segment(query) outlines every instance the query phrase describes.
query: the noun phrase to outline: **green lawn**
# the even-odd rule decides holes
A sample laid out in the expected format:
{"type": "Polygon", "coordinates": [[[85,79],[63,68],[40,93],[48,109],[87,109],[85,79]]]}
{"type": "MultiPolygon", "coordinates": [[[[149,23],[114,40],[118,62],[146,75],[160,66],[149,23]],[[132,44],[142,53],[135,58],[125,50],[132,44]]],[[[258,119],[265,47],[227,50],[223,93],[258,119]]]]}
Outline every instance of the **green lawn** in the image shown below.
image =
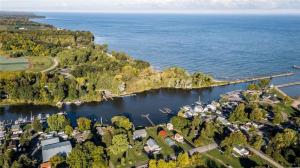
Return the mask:
{"type": "Polygon", "coordinates": [[[9,58],[4,56],[0,56],[0,71],[15,71],[26,70],[28,68],[29,64],[27,59],[23,57],[19,58],[9,58]]]}
{"type": "Polygon", "coordinates": [[[152,127],[147,129],[148,136],[152,137],[162,149],[161,152],[161,153],[164,157],[168,156],[172,154],[174,154],[175,151],[167,144],[166,144],[165,140],[161,137],[160,138],[157,134],[157,129],[156,127],[152,127]]]}
{"type": "MultiPolygon", "coordinates": [[[[257,166],[266,165],[268,164],[265,162],[257,156],[255,155],[253,155],[248,158],[237,158],[230,154],[231,155],[224,154],[226,153],[222,154],[218,149],[216,149],[206,153],[214,158],[221,160],[224,164],[232,166],[233,168],[242,167],[248,168],[257,166]]],[[[219,162],[217,161],[216,161],[217,163],[219,162]]],[[[208,158],[207,156],[206,158],[208,158]]]]}

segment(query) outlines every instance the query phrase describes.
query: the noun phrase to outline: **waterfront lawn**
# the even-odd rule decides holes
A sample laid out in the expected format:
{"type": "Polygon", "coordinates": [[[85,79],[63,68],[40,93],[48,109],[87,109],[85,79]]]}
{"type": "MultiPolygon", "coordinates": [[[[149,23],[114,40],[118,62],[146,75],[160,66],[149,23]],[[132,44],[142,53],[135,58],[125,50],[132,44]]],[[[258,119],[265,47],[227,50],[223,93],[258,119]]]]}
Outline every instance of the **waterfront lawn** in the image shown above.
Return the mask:
{"type": "MultiPolygon", "coordinates": [[[[247,158],[237,158],[230,154],[229,155],[225,153],[222,154],[218,149],[217,149],[207,152],[207,156],[208,155],[212,157],[217,159],[214,161],[219,162],[216,160],[219,160],[224,163],[224,164],[229,165],[233,167],[243,167],[248,168],[257,166],[268,165],[262,159],[255,155],[253,155],[247,158]]],[[[208,156],[207,158],[209,158],[208,156]]]]}
{"type": "Polygon", "coordinates": [[[282,112],[284,112],[290,116],[296,113],[296,110],[292,108],[290,104],[278,103],[277,105],[279,106],[282,112]]]}
{"type": "MultiPolygon", "coordinates": [[[[185,143],[180,143],[176,141],[175,141],[177,146],[178,146],[184,150],[186,152],[191,149],[193,148],[189,143],[188,141],[187,143],[185,139],[184,142],[185,143]]],[[[177,131],[172,132],[174,131],[169,131],[166,127],[162,127],[165,128],[163,129],[167,131],[169,137],[171,138],[176,132],[177,131]]]]}
{"type": "Polygon", "coordinates": [[[143,149],[143,145],[136,145],[129,149],[125,158],[123,162],[117,159],[121,157],[112,157],[110,161],[115,166],[113,167],[119,168],[134,167],[136,165],[142,165],[148,163],[149,158],[148,157],[146,153],[145,153],[143,149]]]}
{"type": "Polygon", "coordinates": [[[165,140],[161,137],[157,135],[157,127],[150,127],[152,128],[147,128],[147,130],[148,136],[153,138],[161,148],[162,150],[161,149],[161,154],[165,157],[169,156],[173,154],[174,154],[174,150],[167,144],[166,144],[165,140]]]}

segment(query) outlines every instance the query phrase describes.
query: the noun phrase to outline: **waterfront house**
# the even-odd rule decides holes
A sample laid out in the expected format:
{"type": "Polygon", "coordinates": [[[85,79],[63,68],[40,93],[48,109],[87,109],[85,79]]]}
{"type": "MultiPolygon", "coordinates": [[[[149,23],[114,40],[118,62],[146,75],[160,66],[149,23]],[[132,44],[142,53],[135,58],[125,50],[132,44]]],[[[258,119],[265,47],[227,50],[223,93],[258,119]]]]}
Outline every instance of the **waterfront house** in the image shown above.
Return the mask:
{"type": "Polygon", "coordinates": [[[144,151],[145,149],[146,153],[151,153],[155,154],[159,153],[161,149],[154,139],[150,138],[151,139],[148,139],[145,146],[144,147],[144,151]]]}
{"type": "MultiPolygon", "coordinates": [[[[51,157],[52,157],[58,154],[59,155],[66,156],[71,152],[72,148],[70,141],[65,141],[63,142],[53,143],[51,144],[47,143],[47,145],[43,146],[42,147],[42,155],[43,161],[44,163],[49,161],[51,157]]],[[[52,141],[55,142],[57,141],[52,141]]]]}
{"type": "Polygon", "coordinates": [[[174,129],[174,128],[173,124],[169,123],[167,123],[167,129],[170,130],[170,131],[174,129]]]}
{"type": "Polygon", "coordinates": [[[200,113],[204,111],[203,107],[201,105],[197,105],[194,107],[194,111],[198,113],[200,113]]]}
{"type": "Polygon", "coordinates": [[[239,146],[234,146],[233,148],[233,152],[238,154],[238,155],[243,157],[247,157],[250,153],[246,148],[239,146]]]}
{"type": "Polygon", "coordinates": [[[68,135],[67,135],[63,132],[59,132],[57,135],[63,139],[66,140],[68,139],[68,135]]]}
{"type": "Polygon", "coordinates": [[[22,134],[23,132],[19,124],[16,124],[11,126],[11,130],[14,135],[22,134]]]}
{"type": "Polygon", "coordinates": [[[141,129],[139,130],[135,130],[133,133],[133,139],[135,140],[141,138],[146,138],[147,137],[147,133],[145,129],[141,129]]]}
{"type": "Polygon", "coordinates": [[[6,132],[4,131],[0,131],[0,141],[6,138],[5,137],[6,132]]]}
{"type": "Polygon", "coordinates": [[[173,136],[173,139],[180,143],[183,143],[184,141],[184,140],[183,136],[177,133],[173,136]]]}

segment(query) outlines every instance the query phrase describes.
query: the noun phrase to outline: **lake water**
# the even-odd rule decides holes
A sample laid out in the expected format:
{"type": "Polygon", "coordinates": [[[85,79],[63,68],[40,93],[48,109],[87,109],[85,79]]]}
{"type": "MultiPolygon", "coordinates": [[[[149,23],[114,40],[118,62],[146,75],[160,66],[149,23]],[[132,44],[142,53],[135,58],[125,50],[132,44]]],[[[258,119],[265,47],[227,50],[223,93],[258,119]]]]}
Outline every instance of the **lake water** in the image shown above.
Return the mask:
{"type": "Polygon", "coordinates": [[[48,18],[35,20],[54,25],[61,28],[76,30],[87,30],[93,32],[98,43],[107,43],[112,50],[123,51],[131,55],[136,58],[149,61],[156,69],[162,69],[172,66],[179,66],[185,68],[191,72],[200,71],[211,74],[218,79],[234,79],[293,71],[292,66],[300,64],[300,15],[199,15],[159,14],[99,14],[65,13],[40,13],[48,18]]]}

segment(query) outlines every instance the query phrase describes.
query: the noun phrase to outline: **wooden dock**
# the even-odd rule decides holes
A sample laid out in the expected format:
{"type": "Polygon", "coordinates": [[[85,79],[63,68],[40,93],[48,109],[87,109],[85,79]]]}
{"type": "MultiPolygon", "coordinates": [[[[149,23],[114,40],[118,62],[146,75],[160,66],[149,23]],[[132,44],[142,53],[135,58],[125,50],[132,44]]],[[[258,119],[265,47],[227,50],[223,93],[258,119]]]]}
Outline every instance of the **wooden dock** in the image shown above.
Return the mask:
{"type": "Polygon", "coordinates": [[[279,85],[276,85],[277,88],[281,88],[291,86],[300,85],[300,81],[298,82],[293,82],[279,85]]]}
{"type": "Polygon", "coordinates": [[[155,125],[149,117],[149,114],[145,114],[145,115],[142,114],[141,116],[145,118],[149,121],[152,126],[156,126],[155,125]]]}

